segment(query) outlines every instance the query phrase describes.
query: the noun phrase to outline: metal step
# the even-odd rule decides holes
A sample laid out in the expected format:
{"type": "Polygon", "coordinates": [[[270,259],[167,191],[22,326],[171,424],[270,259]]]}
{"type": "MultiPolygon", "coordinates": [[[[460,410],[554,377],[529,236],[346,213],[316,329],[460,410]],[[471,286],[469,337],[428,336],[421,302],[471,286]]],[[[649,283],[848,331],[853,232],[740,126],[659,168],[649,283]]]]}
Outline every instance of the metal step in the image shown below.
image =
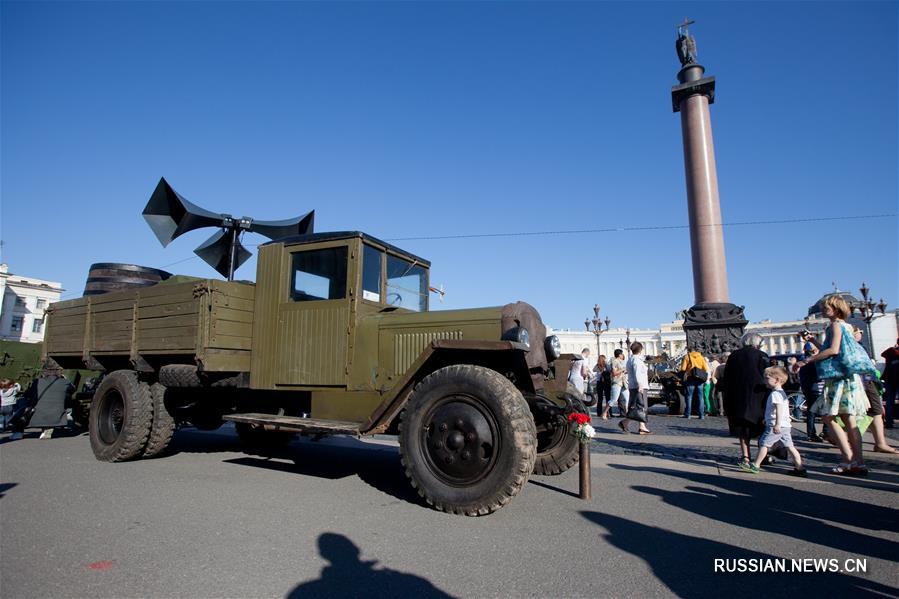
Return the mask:
{"type": "Polygon", "coordinates": [[[223,416],[223,420],[260,426],[269,431],[279,431],[303,433],[328,434],[341,434],[358,436],[361,423],[355,422],[330,420],[255,413],[243,413],[241,414],[232,414],[223,416]]]}

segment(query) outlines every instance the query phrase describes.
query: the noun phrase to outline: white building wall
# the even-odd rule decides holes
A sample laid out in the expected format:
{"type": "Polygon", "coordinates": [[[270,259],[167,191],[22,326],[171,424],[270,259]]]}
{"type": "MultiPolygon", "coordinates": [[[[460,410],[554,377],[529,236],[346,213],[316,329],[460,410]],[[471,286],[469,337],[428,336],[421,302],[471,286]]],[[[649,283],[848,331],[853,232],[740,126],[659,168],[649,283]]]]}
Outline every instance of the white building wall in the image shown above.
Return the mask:
{"type": "Polygon", "coordinates": [[[44,336],[45,310],[52,303],[58,301],[63,290],[60,283],[43,280],[9,273],[7,264],[0,264],[0,290],[2,297],[0,304],[0,339],[37,343],[43,341],[44,336]]]}

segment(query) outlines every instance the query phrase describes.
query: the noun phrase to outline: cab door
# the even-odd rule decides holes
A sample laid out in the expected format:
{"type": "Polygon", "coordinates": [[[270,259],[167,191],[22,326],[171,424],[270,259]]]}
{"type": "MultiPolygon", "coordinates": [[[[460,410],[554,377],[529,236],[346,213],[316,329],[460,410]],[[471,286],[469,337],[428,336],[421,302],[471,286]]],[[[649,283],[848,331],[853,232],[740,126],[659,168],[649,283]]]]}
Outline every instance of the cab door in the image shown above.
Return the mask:
{"type": "Polygon", "coordinates": [[[276,385],[305,386],[344,386],[346,382],[350,310],[352,295],[349,267],[350,244],[344,242],[326,246],[287,248],[285,258],[288,276],[287,294],[277,307],[277,368],[274,381],[276,385]]]}

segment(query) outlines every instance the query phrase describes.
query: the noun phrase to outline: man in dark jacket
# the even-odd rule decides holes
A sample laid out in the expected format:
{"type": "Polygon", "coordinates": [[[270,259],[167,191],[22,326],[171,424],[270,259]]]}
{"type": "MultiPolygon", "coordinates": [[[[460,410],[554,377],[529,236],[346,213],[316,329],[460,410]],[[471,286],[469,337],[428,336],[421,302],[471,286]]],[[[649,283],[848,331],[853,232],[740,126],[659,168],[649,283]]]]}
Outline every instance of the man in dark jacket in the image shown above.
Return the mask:
{"type": "Polygon", "coordinates": [[[750,332],[743,335],[742,341],[743,347],[733,352],[728,358],[722,387],[724,394],[724,406],[728,421],[730,434],[739,438],[741,450],[741,463],[751,463],[750,440],[760,434],[764,427],[764,410],[767,393],[763,372],[768,365],[768,356],[759,349],[762,339],[759,334],[750,332]]]}

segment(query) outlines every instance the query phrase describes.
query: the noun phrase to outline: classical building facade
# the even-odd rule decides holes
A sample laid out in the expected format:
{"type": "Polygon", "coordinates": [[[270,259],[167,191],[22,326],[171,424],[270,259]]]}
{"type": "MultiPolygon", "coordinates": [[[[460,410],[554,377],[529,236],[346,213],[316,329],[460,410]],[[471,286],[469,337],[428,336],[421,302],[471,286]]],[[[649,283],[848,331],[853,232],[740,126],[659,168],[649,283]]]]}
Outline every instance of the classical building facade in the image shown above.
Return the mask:
{"type": "Polygon", "coordinates": [[[9,273],[7,264],[0,264],[0,335],[0,339],[37,343],[42,341],[44,336],[44,318],[45,310],[49,304],[58,301],[63,290],[60,283],[9,273]]]}
{"type": "MultiPolygon", "coordinates": [[[[598,335],[591,332],[566,329],[555,329],[550,333],[559,336],[563,353],[580,353],[585,346],[591,349],[591,361],[595,363],[597,353],[608,356],[612,356],[615,349],[626,349],[629,342],[640,341],[643,345],[645,355],[656,356],[663,352],[672,357],[682,356],[686,349],[686,337],[683,327],[684,320],[680,318],[668,323],[662,323],[658,329],[636,328],[613,328],[598,335]]],[[[828,321],[820,311],[827,294],[809,309],[807,318],[787,321],[764,320],[746,325],[746,332],[758,332],[763,338],[762,349],[770,355],[796,353],[801,353],[803,344],[798,335],[806,327],[822,341],[828,321]]],[[[880,353],[895,343],[899,334],[899,309],[875,315],[868,324],[856,313],[847,321],[866,331],[872,340],[875,360],[881,363],[880,353]]],[[[834,292],[844,297],[853,308],[859,304],[859,300],[844,292],[834,292]]],[[[863,344],[868,349],[868,341],[863,339],[863,344]]]]}

